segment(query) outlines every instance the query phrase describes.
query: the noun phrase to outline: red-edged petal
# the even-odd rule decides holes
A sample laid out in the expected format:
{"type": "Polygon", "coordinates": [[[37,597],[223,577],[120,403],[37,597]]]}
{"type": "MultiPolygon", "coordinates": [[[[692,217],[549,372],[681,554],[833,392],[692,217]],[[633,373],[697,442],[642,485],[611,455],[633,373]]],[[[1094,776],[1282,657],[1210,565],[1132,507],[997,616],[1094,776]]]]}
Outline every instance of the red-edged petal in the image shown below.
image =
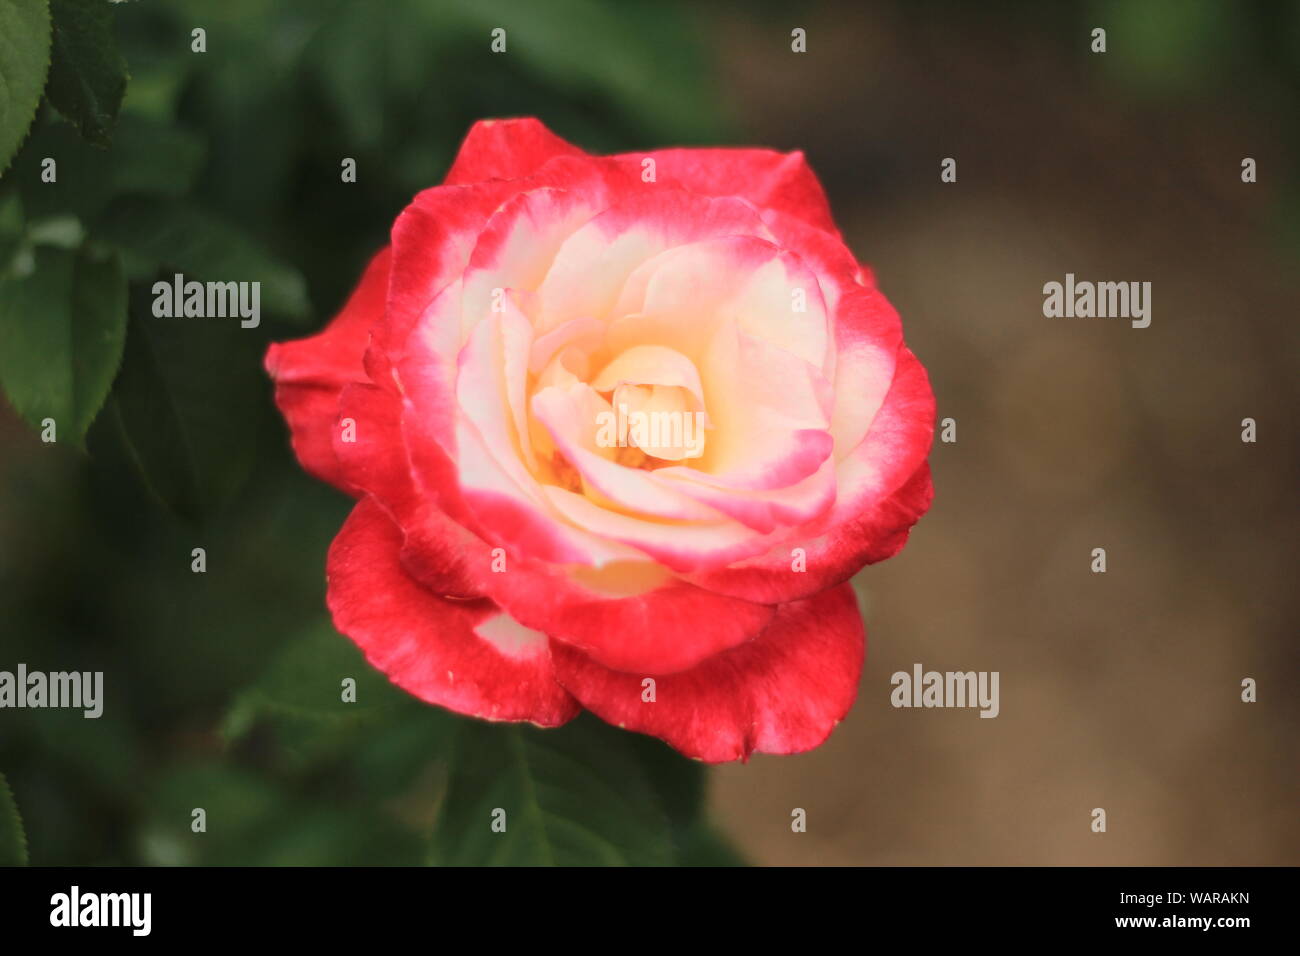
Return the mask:
{"type": "Polygon", "coordinates": [[[435,594],[464,597],[488,596],[524,625],[581,648],[606,665],[660,674],[681,670],[760,633],[774,615],[772,607],[698,588],[649,563],[628,578],[628,565],[599,570],[560,566],[530,559],[518,551],[498,549],[439,509],[434,495],[420,488],[398,464],[398,455],[384,457],[367,452],[361,438],[397,447],[398,422],[388,394],[368,385],[349,388],[343,398],[344,412],[356,421],[358,443],[338,446],[350,477],[367,488],[405,535],[400,560],[410,575],[435,594]]]}
{"type": "Polygon", "coordinates": [[[794,251],[817,276],[829,313],[834,316],[835,345],[834,408],[831,430],[837,445],[837,458],[861,441],[893,380],[899,347],[903,342],[901,323],[896,311],[879,291],[867,270],[860,266],[842,241],[788,214],[765,210],[763,220],[783,247],[794,251]]]}
{"type": "Polygon", "coordinates": [[[763,631],[775,613],[771,607],[714,593],[671,577],[640,593],[624,594],[605,592],[574,577],[580,572],[535,562],[518,562],[506,573],[484,575],[478,580],[484,591],[521,622],[553,637],[553,649],[560,641],[608,667],[648,674],[668,674],[687,669],[717,653],[745,642],[763,631]]]}
{"type": "Polygon", "coordinates": [[[263,363],[275,383],[275,400],[290,427],[292,447],[306,471],[350,493],[356,493],[342,475],[332,449],[332,434],[336,423],[339,394],[346,384],[366,380],[362,361],[372,328],[383,318],[390,266],[390,250],[386,248],[373,258],[341,311],[322,332],[304,339],[270,345],[263,363]]]}
{"type": "MultiPolygon", "coordinates": [[[[437,508],[432,497],[398,480],[375,484],[385,510],[400,524],[404,537],[400,563],[422,586],[439,595],[487,596],[524,625],[579,648],[607,666],[661,674],[685,669],[720,651],[742,643],[760,633],[774,615],[772,607],[698,588],[649,563],[637,569],[622,565],[599,570],[554,565],[494,547],[437,508]]],[[[349,392],[356,397],[373,393],[349,392]]]]}
{"type": "Polygon", "coordinates": [[[460,542],[468,534],[444,516],[431,496],[417,493],[401,432],[401,401],[392,393],[369,384],[351,384],[344,389],[339,401],[339,425],[334,434],[334,449],[346,481],[378,503],[404,533],[402,564],[413,577],[442,597],[479,598],[484,592],[472,582],[466,566],[467,550],[460,542]]]}
{"type": "Polygon", "coordinates": [[[864,439],[837,463],[838,497],[830,516],[831,525],[853,519],[864,509],[888,496],[916,471],[927,458],[932,442],[935,417],[935,399],[925,368],[910,350],[903,346],[898,350],[895,374],[880,409],[874,418],[864,439]]]}
{"type": "Polygon", "coordinates": [[[365,366],[374,383],[390,388],[390,371],[398,362],[407,337],[435,298],[463,274],[480,235],[495,210],[519,191],[519,184],[495,181],[476,185],[432,187],[419,193],[397,218],[391,232],[393,255],[384,322],[375,330],[374,339],[365,356],[365,366]]]}
{"type": "Polygon", "coordinates": [[[719,571],[687,576],[689,581],[719,593],[758,602],[779,602],[800,599],[846,581],[864,566],[887,559],[901,550],[908,538],[912,527],[928,509],[933,498],[933,488],[929,466],[924,462],[896,492],[864,509],[852,519],[819,536],[804,539],[796,536],[759,557],[739,562],[719,571]]]}
{"type": "Polygon", "coordinates": [[[604,665],[658,675],[686,669],[718,652],[742,643],[760,633],[773,617],[773,607],[732,597],[693,586],[651,564],[629,572],[635,583],[609,586],[606,579],[623,571],[618,567],[595,570],[553,565],[494,549],[479,537],[425,501],[420,509],[403,512],[405,539],[401,556],[402,566],[429,590],[444,595],[486,596],[526,626],[580,649],[604,665]]]}
{"type": "Polygon", "coordinates": [[[801,151],[782,153],[768,149],[738,148],[673,148],[638,154],[624,154],[615,158],[641,163],[646,156],[655,159],[656,178],[675,182],[694,192],[710,196],[736,196],[747,200],[760,209],[770,209],[789,214],[830,233],[838,235],[824,190],[801,151]]]}
{"type": "Polygon", "coordinates": [[[580,316],[609,317],[629,277],[644,263],[677,246],[717,237],[744,235],[769,240],[773,237],[751,204],[731,197],[711,198],[674,188],[645,189],[627,188],[618,193],[614,204],[569,236],[560,247],[547,274],[537,291],[540,311],[535,320],[539,335],[580,316]]]}
{"type": "Polygon", "coordinates": [[[555,643],[553,649],[557,678],[583,705],[611,724],[659,737],[684,754],[711,763],[748,758],[752,752],[783,754],[802,752],[820,745],[853,705],[864,658],[864,630],[852,589],[847,583],[805,600],[782,605],[768,628],[750,642],[721,653],[684,672],[655,678],[653,702],[644,700],[646,674],[604,669],[578,650],[555,643]]]}
{"type": "Polygon", "coordinates": [[[359,646],[368,660],[398,686],[422,699],[464,714],[493,720],[529,721],[542,726],[558,726],[575,716],[579,709],[574,700],[556,683],[547,638],[521,626],[489,601],[457,601],[439,597],[417,584],[399,564],[402,534],[374,501],[366,497],[356,506],[330,548],[327,565],[328,603],[336,627],[359,646]]]}
{"type": "Polygon", "coordinates": [[[491,179],[516,179],[530,174],[556,156],[587,156],[585,152],[556,135],[536,118],[519,118],[480,120],[471,127],[445,180],[447,185],[476,183],[491,179]]]}
{"type": "Polygon", "coordinates": [[[376,497],[387,507],[396,501],[409,497],[410,478],[400,428],[401,403],[398,397],[369,383],[351,383],[343,388],[337,401],[337,426],[331,430],[333,450],[343,477],[349,486],[376,497]]]}
{"type": "Polygon", "coordinates": [[[814,527],[800,530],[763,554],[714,571],[686,576],[688,580],[708,589],[756,601],[777,602],[800,598],[847,579],[864,565],[890,557],[904,545],[910,528],[929,507],[934,492],[926,460],[933,435],[934,398],[923,366],[905,346],[899,350],[897,374],[884,403],[864,441],[838,464],[837,473],[839,496],[829,514],[814,527]],[[793,570],[795,548],[802,549],[803,572],[793,570]]]}

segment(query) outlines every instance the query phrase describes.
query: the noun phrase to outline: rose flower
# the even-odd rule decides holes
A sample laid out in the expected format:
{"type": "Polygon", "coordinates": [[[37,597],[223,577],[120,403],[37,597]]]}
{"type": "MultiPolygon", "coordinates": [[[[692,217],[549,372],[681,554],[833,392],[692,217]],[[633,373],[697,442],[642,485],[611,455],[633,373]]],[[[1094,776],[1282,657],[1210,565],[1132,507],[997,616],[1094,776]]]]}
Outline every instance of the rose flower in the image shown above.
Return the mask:
{"type": "Polygon", "coordinates": [[[925,371],[903,342],[899,317],[838,235],[820,185],[800,154],[757,149],[671,149],[607,157],[590,156],[531,119],[480,122],[471,129],[443,185],[424,190],[403,211],[339,315],[319,335],[271,346],[265,361],[302,466],[358,500],[327,555],[328,604],[336,624],[392,682],[426,701],[478,718],[560,726],[584,708],[620,727],[657,736],[688,756],[713,762],[812,749],[824,740],[853,703],[864,659],[864,629],[849,579],[860,567],[896,554],[933,496],[928,463],[935,404],[925,371]]]}

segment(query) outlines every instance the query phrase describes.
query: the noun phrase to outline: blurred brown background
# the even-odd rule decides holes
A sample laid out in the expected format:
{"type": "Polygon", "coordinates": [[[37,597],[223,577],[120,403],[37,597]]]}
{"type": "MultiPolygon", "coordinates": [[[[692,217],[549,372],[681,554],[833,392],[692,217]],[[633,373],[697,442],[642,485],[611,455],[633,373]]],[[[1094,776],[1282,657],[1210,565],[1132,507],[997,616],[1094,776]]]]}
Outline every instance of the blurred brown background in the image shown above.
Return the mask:
{"type": "Polygon", "coordinates": [[[752,142],[805,150],[825,184],[846,238],[902,314],[908,342],[929,368],[941,417],[957,419],[957,443],[934,446],[935,502],[902,554],[856,578],[867,622],[868,656],[857,705],[823,748],[796,758],[764,757],[716,771],[713,807],[720,824],[756,863],[776,864],[1300,864],[1296,734],[1296,324],[1300,278],[1294,241],[1297,101],[1251,51],[1202,61],[1197,53],[1233,27],[1196,21],[1205,6],[1191,3],[1155,24],[1113,5],[1080,6],[1076,22],[1024,12],[980,15],[944,4],[924,17],[906,5],[830,6],[757,22],[737,12],[717,16],[724,90],[752,142]],[[981,720],[976,710],[891,708],[890,675],[918,662],[931,669],[1000,671],[1001,716],[981,720]],[[1042,285],[1070,272],[1079,279],[1152,282],[1152,324],[1144,330],[1118,319],[1044,318],[1042,285]],[[1088,53],[1091,26],[1108,27],[1108,53],[1088,53]],[[790,53],[789,28],[807,29],[808,53],[790,53]],[[1090,573],[1092,548],[1107,549],[1108,573],[1090,573]],[[942,158],[957,158],[957,183],[940,183],[942,158]],[[1241,159],[1257,159],[1258,183],[1241,183],[1241,159]],[[1090,832],[1092,808],[1106,808],[1108,833],[1090,832]],[[1242,678],[1258,681],[1258,703],[1240,701],[1242,678]],[[807,833],[790,832],[793,807],[807,809],[807,833]],[[1242,418],[1258,421],[1258,443],[1241,442],[1242,418]]]}

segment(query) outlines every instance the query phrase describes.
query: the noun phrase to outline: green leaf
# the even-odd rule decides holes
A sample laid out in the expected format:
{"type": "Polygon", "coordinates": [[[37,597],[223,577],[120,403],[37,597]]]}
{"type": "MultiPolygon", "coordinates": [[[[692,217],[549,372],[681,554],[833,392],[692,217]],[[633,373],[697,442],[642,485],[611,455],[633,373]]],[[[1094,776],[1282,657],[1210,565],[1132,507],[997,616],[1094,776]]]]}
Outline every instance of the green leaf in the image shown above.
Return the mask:
{"type": "Polygon", "coordinates": [[[624,734],[628,739],[627,743],[646,772],[670,820],[675,863],[682,866],[741,866],[745,862],[705,820],[705,801],[707,786],[707,770],[704,764],[686,758],[658,739],[640,734],[624,734]]]}
{"type": "Polygon", "coordinates": [[[0,774],[0,866],[22,866],[28,864],[28,854],[27,843],[22,822],[15,799],[3,774],[0,774]]]}
{"type": "Polygon", "coordinates": [[[39,246],[34,255],[34,269],[28,275],[13,275],[0,280],[0,337],[6,345],[0,353],[0,383],[17,411],[35,428],[48,416],[79,444],[107,396],[122,355],[126,323],[126,283],[117,258],[83,248],[79,252],[39,246]]]}
{"type": "Polygon", "coordinates": [[[12,177],[21,184],[26,212],[31,218],[74,213],[89,221],[115,197],[129,193],[178,197],[190,192],[202,165],[205,151],[202,139],[187,130],[127,113],[121,117],[114,132],[112,150],[105,151],[84,141],[72,124],[53,114],[42,118],[14,162],[12,177]],[[57,179],[53,182],[41,182],[41,162],[46,156],[57,159],[57,179]]]}
{"type": "Polygon", "coordinates": [[[248,477],[255,457],[258,413],[265,398],[257,357],[262,341],[236,319],[156,318],[150,314],[150,299],[143,295],[133,303],[122,367],[110,402],[114,418],[135,466],[150,489],[173,511],[192,520],[212,512],[231,499],[248,477]]]}
{"type": "Polygon", "coordinates": [[[127,84],[127,65],[117,48],[114,32],[114,15],[111,5],[101,0],[49,0],[52,19],[52,58],[46,95],[52,105],[77,126],[84,138],[98,146],[107,147],[111,141],[111,134],[127,84]]]}
{"type": "MultiPolygon", "coordinates": [[[[315,770],[331,764],[350,763],[361,787],[369,794],[388,797],[407,789],[440,758],[444,757],[455,730],[456,719],[444,709],[428,705],[394,686],[366,661],[354,644],[324,621],[295,636],[276,653],[268,669],[236,697],[219,731],[229,745],[250,736],[261,750],[269,739],[278,745],[274,753],[275,766],[293,772],[315,770]],[[356,682],[354,703],[342,700],[342,682],[347,677],[356,682]]],[[[434,799],[417,800],[422,812],[428,813],[435,803],[434,799]]]]}
{"type": "Polygon", "coordinates": [[[673,826],[675,839],[685,839],[686,832],[701,822],[703,816],[707,771],[704,764],[684,757],[662,741],[647,735],[620,733],[625,739],[622,743],[636,758],[647,774],[673,826]]]}
{"type": "Polygon", "coordinates": [[[258,837],[256,843],[237,856],[232,855],[235,865],[313,867],[343,865],[418,865],[418,841],[408,832],[370,806],[326,807],[309,804],[295,804],[279,815],[258,837]]]}
{"type": "Polygon", "coordinates": [[[310,312],[304,277],[294,268],[277,260],[240,230],[199,209],[182,202],[140,196],[125,197],[113,203],[93,231],[95,235],[138,259],[184,274],[186,281],[259,281],[261,305],[269,311],[290,319],[305,319],[310,312]]]}
{"type": "Polygon", "coordinates": [[[35,116],[50,60],[51,31],[50,13],[47,0],[0,0],[0,173],[4,172],[23,139],[35,116]]]}
{"type": "Polygon", "coordinates": [[[222,733],[228,740],[240,737],[257,718],[270,714],[302,718],[318,725],[356,722],[395,708],[406,697],[366,661],[356,646],[326,623],[320,623],[288,642],[275,656],[269,668],[254,684],[240,693],[223,724],[222,733]],[[355,681],[355,701],[347,702],[342,699],[342,681],[348,678],[355,681]]]}
{"type": "Polygon", "coordinates": [[[432,861],[440,865],[664,865],[672,862],[672,833],[666,813],[632,748],[631,736],[585,716],[555,730],[465,720],[458,731],[447,794],[433,836],[432,861]],[[493,822],[501,820],[504,811],[505,832],[493,832],[493,822]]]}

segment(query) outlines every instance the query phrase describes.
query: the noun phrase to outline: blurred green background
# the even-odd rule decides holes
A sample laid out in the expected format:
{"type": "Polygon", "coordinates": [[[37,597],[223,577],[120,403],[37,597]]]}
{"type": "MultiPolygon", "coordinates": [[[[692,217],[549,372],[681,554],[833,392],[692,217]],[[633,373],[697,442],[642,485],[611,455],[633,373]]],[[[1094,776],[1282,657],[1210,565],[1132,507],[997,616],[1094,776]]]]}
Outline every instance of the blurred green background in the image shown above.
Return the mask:
{"type": "MultiPolygon", "coordinates": [[[[1294,701],[1283,696],[1294,632],[1294,494],[1300,4],[1210,2],[841,5],[309,0],[124,3],[54,0],[53,69],[31,133],[0,181],[0,379],[12,405],[0,409],[0,669],[104,670],[105,713],[0,710],[0,759],[35,864],[279,864],[551,862],[709,863],[1296,862],[1294,701]],[[259,362],[267,342],[302,335],[329,319],[412,194],[439,181],[473,120],[531,114],[591,152],[748,142],[808,152],[854,252],[874,266],[961,437],[934,452],[938,501],[902,556],[858,578],[870,643],[859,705],[816,753],[712,771],[588,718],[549,734],[457,719],[391,689],[331,627],[324,606],[323,556],[350,503],[297,467],[259,362]],[[1155,279],[1153,328],[1051,324],[1041,316],[1041,284],[1068,271],[1112,279],[1155,279]],[[890,710],[888,675],[918,660],[940,668],[1002,670],[1003,717],[890,710]],[[263,281],[262,326],[153,320],[148,286],[169,274],[263,281]],[[56,444],[41,443],[38,424],[68,363],[102,388],[76,394],[56,444]],[[1088,812],[1113,804],[1132,830],[1108,842],[1088,839],[1088,812]],[[95,338],[56,342],[31,331],[40,316],[91,323],[95,338]],[[523,807],[528,823],[493,843],[483,822],[495,806],[523,807]],[[1080,571],[1100,537],[1115,569],[1101,582],[1080,571]],[[1233,690],[1249,674],[1271,689],[1246,713],[1233,690]],[[1241,446],[1237,421],[1255,415],[1262,443],[1241,446]],[[341,676],[359,680],[358,704],[338,703],[341,676]],[[1258,158],[1260,183],[1240,183],[1240,158],[1258,158]],[[809,833],[790,833],[790,808],[809,808],[809,833]],[[958,184],[938,182],[943,156],[959,158],[958,184]],[[1108,53],[1089,53],[1089,29],[1108,28],[1108,53]],[[808,30],[808,53],[790,53],[791,28],[808,30]],[[357,182],[340,182],[341,158],[357,159],[357,182]],[[489,50],[492,28],[507,29],[507,53],[489,50]],[[58,182],[40,181],[44,157],[57,157],[58,182]],[[207,833],[191,832],[192,808],[207,810],[207,833]],[[206,549],[207,572],[190,571],[194,547],[206,549]],[[206,53],[191,52],[193,28],[206,30],[206,53]]],[[[22,0],[0,0],[0,28],[17,31],[22,0]]],[[[0,855],[12,813],[0,786],[0,855]]]]}

